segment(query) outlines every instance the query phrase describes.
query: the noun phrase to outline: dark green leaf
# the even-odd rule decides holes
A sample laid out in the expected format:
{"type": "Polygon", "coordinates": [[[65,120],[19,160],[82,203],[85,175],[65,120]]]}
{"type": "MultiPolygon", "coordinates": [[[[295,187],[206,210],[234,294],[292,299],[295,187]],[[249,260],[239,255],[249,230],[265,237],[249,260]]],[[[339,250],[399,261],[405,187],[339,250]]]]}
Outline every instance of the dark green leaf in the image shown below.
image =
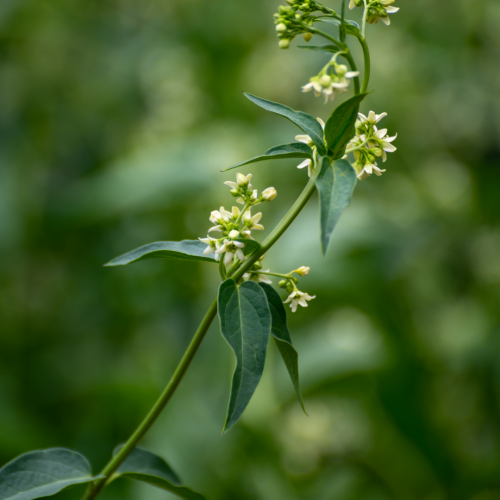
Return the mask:
{"type": "Polygon", "coordinates": [[[358,116],[359,106],[362,101],[366,97],[367,93],[363,93],[354,96],[343,103],[336,108],[328,120],[325,127],[325,137],[327,144],[329,154],[333,155],[333,160],[344,156],[345,147],[352,137],[354,132],[355,123],[358,116]]]}
{"type": "Polygon", "coordinates": [[[336,53],[340,50],[334,45],[330,45],[316,46],[308,45],[306,46],[298,46],[298,48],[314,51],[321,51],[333,53],[336,53]]]}
{"type": "Polygon", "coordinates": [[[260,98],[247,93],[243,93],[247,98],[259,106],[266,110],[284,117],[288,119],[298,126],[302,130],[309,135],[316,146],[320,155],[324,155],[326,152],[323,136],[323,130],[319,122],[315,118],[308,114],[300,111],[296,111],[284,105],[266,100],[260,98]]]}
{"type": "Polygon", "coordinates": [[[316,180],[316,185],[319,193],[320,211],[321,246],[323,254],[326,254],[333,231],[339,219],[346,207],[350,204],[353,192],[357,182],[357,177],[355,171],[347,160],[338,160],[331,165],[327,158],[324,158],[320,172],[316,180]]]}
{"type": "Polygon", "coordinates": [[[91,482],[95,479],[91,474],[90,464],[84,456],[76,452],[59,448],[28,452],[16,458],[0,469],[0,500],[30,500],[53,495],[73,485],[91,482]]]}
{"type": "Polygon", "coordinates": [[[292,143],[290,144],[276,146],[266,151],[263,155],[253,158],[224,170],[226,171],[240,167],[248,164],[270,160],[276,160],[293,158],[312,159],[313,153],[311,149],[307,144],[301,143],[292,143]]]}
{"type": "Polygon", "coordinates": [[[251,239],[238,239],[234,240],[237,241],[241,242],[245,244],[245,247],[243,248],[243,252],[245,256],[251,255],[253,253],[260,248],[260,244],[256,241],[251,239]]]}
{"type": "MultiPolygon", "coordinates": [[[[135,448],[118,469],[113,476],[113,480],[122,477],[139,480],[168,491],[182,498],[189,500],[205,500],[205,497],[182,485],[179,478],[164,460],[160,457],[140,448],[135,448]]],[[[121,448],[117,448],[117,451],[121,448]]]]}
{"type": "Polygon", "coordinates": [[[271,314],[266,295],[262,289],[257,283],[249,281],[237,286],[234,280],[230,279],[221,284],[218,297],[218,310],[222,334],[234,352],[236,357],[237,364],[233,378],[227,416],[224,431],[229,430],[237,421],[247,406],[262,376],[267,352],[271,328],[271,314]]]}
{"type": "Polygon", "coordinates": [[[157,242],[145,245],[118,257],[105,264],[105,266],[117,266],[126,265],[135,262],[151,259],[158,259],[189,260],[211,262],[215,262],[214,255],[208,256],[202,254],[207,247],[207,245],[198,240],[184,240],[180,242],[157,242]]]}
{"type": "Polygon", "coordinates": [[[266,294],[270,311],[271,311],[272,321],[271,333],[276,343],[287,369],[298,398],[305,414],[305,409],[300,389],[298,366],[298,354],[293,346],[290,334],[287,326],[286,315],[286,311],[280,296],[272,286],[264,283],[258,283],[266,294]]]}

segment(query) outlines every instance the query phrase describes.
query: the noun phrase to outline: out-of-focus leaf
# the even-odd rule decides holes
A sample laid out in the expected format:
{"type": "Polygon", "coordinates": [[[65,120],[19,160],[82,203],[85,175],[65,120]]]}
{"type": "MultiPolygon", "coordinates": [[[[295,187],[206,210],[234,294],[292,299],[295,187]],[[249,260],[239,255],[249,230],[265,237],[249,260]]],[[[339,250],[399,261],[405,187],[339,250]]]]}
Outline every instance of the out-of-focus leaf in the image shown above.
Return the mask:
{"type": "Polygon", "coordinates": [[[362,93],[354,96],[343,103],[336,108],[328,120],[325,127],[325,138],[327,143],[328,151],[333,157],[333,159],[337,159],[343,156],[347,144],[353,135],[355,123],[357,118],[360,104],[368,93],[362,93]]]}
{"type": "Polygon", "coordinates": [[[300,45],[302,46],[298,46],[298,48],[313,51],[321,51],[335,53],[339,51],[339,48],[334,45],[325,45],[321,46],[305,45],[307,46],[300,45]]]}
{"type": "Polygon", "coordinates": [[[272,286],[264,283],[258,283],[264,291],[267,297],[268,303],[272,318],[271,334],[278,348],[290,376],[291,380],[304,413],[306,413],[303,400],[300,389],[298,365],[298,354],[293,346],[290,334],[287,326],[286,311],[280,296],[272,286]]]}
{"type": "Polygon", "coordinates": [[[105,266],[120,266],[144,260],[155,259],[192,260],[196,261],[215,262],[214,256],[208,256],[203,253],[207,245],[198,240],[184,240],[180,242],[157,242],[145,245],[118,257],[105,264],[105,266]]]}
{"type": "Polygon", "coordinates": [[[44,450],[28,452],[16,458],[0,469],[0,500],[30,500],[53,495],[73,485],[91,482],[95,479],[91,474],[90,464],[84,456],[76,452],[61,448],[54,448],[44,450]]]}
{"type": "Polygon", "coordinates": [[[148,451],[139,448],[135,448],[117,470],[113,476],[113,480],[117,479],[121,477],[142,481],[170,492],[178,496],[187,500],[205,500],[205,497],[182,485],[180,479],[165,461],[164,459],[148,451]]]}
{"type": "Polygon", "coordinates": [[[248,160],[233,166],[223,171],[226,171],[240,167],[248,164],[270,160],[277,160],[295,158],[307,159],[308,158],[312,159],[313,153],[311,149],[307,144],[301,143],[293,143],[289,144],[276,146],[268,150],[262,155],[248,160]]]}
{"type": "Polygon", "coordinates": [[[326,149],[323,137],[323,130],[317,119],[310,115],[300,111],[296,111],[284,105],[260,98],[247,93],[243,93],[247,98],[259,106],[266,110],[284,117],[291,121],[309,135],[316,146],[320,155],[324,155],[326,153],[326,149]]]}
{"type": "Polygon", "coordinates": [[[238,239],[234,240],[237,241],[241,242],[245,244],[245,247],[243,248],[243,252],[245,256],[246,256],[250,255],[256,251],[260,248],[260,244],[256,241],[251,239],[245,239],[238,239]]]}
{"type": "Polygon", "coordinates": [[[218,310],[222,334],[234,352],[237,364],[233,378],[227,416],[224,428],[224,432],[230,429],[237,421],[247,406],[262,376],[265,362],[271,329],[272,318],[265,292],[257,283],[249,281],[237,286],[234,280],[230,279],[221,284],[218,297],[218,310]]]}
{"type": "Polygon", "coordinates": [[[334,229],[339,219],[346,207],[350,204],[353,192],[357,182],[356,172],[347,160],[341,160],[335,161],[332,165],[327,158],[324,158],[322,163],[321,170],[316,180],[316,185],[319,193],[320,213],[321,248],[323,254],[326,254],[331,238],[334,229]]]}
{"type": "MultiPolygon", "coordinates": [[[[362,34],[361,33],[360,26],[355,21],[349,20],[345,20],[345,25],[346,33],[350,34],[354,36],[358,36],[362,34]]],[[[318,18],[319,21],[335,25],[340,27],[341,23],[342,22],[337,19],[329,17],[325,17],[323,18],[318,18]]]]}

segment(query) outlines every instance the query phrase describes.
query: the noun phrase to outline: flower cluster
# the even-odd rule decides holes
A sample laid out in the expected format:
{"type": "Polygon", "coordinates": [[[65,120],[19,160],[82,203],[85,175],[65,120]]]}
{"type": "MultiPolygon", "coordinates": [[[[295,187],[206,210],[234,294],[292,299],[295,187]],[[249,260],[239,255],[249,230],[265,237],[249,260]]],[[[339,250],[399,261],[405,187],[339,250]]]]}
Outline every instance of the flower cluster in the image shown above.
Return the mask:
{"type": "Polygon", "coordinates": [[[212,211],[209,219],[213,226],[209,229],[207,238],[198,238],[207,245],[204,254],[209,255],[215,252],[215,258],[218,262],[223,255],[224,263],[227,267],[232,263],[235,257],[240,261],[245,261],[245,239],[252,239],[251,230],[263,230],[264,226],[259,223],[263,213],[251,214],[252,207],[264,202],[273,200],[277,195],[276,190],[272,187],[265,189],[259,197],[257,190],[252,189],[250,182],[252,175],[245,175],[238,173],[235,182],[228,181],[224,183],[232,188],[231,195],[237,198],[237,202],[244,205],[242,210],[235,206],[229,211],[222,207],[218,210],[212,211]],[[214,238],[209,235],[213,232],[222,232],[222,238],[214,238]]]}
{"type": "Polygon", "coordinates": [[[374,173],[379,176],[386,171],[379,168],[376,162],[377,158],[382,158],[383,162],[386,162],[388,152],[394,152],[397,148],[391,143],[397,138],[397,134],[390,138],[387,133],[388,129],[377,129],[376,124],[385,117],[387,113],[377,115],[371,110],[367,117],[359,112],[359,118],[356,122],[356,135],[347,146],[346,153],[353,153],[356,161],[353,165],[360,180],[365,178],[374,173]]]}
{"type": "Polygon", "coordinates": [[[279,45],[281,49],[287,49],[290,45],[291,40],[301,33],[306,41],[310,41],[312,34],[308,28],[312,27],[315,19],[311,14],[315,12],[331,15],[335,15],[334,11],[320,4],[314,0],[287,0],[288,6],[280,6],[278,13],[274,15],[277,34],[280,40],[279,45]]]}
{"type": "Polygon", "coordinates": [[[341,53],[337,53],[322,71],[316,76],[311,78],[308,84],[302,87],[302,91],[305,92],[314,91],[316,97],[323,95],[325,98],[325,105],[329,100],[333,101],[336,95],[346,92],[349,85],[349,79],[355,78],[359,75],[359,71],[349,71],[346,65],[336,63],[336,57],[341,53]]]}
{"type": "Polygon", "coordinates": [[[311,268],[303,266],[293,271],[292,272],[279,282],[279,287],[286,289],[289,294],[288,298],[284,303],[289,303],[293,313],[297,311],[298,305],[305,307],[309,307],[307,302],[317,297],[308,294],[299,290],[297,286],[298,280],[291,275],[295,273],[301,276],[307,276],[311,268]]]}
{"type": "MultiPolygon", "coordinates": [[[[395,3],[395,0],[373,0],[368,2],[367,21],[369,24],[378,23],[379,19],[387,25],[390,25],[391,22],[388,14],[392,14],[398,12],[400,8],[391,6],[395,3]]],[[[364,0],[350,0],[349,8],[352,10],[356,7],[364,7],[364,0]]]]}

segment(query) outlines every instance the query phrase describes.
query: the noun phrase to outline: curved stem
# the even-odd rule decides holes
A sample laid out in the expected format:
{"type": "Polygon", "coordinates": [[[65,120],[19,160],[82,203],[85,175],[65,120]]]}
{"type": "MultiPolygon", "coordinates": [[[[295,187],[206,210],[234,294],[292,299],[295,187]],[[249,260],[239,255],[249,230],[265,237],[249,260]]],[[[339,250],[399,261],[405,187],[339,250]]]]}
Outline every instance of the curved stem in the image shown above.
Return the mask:
{"type": "Polygon", "coordinates": [[[368,12],[368,8],[369,4],[368,5],[367,0],[363,0],[364,4],[364,8],[362,22],[362,37],[365,38],[366,25],[368,12]]]}
{"type": "MultiPolygon", "coordinates": [[[[148,414],[117,454],[112,458],[100,473],[104,477],[97,480],[89,486],[82,500],[94,500],[104,488],[113,474],[133,450],[155,422],[173,395],[183,378],[217,313],[217,299],[215,299],[205,315],[169,382],[165,389],[148,414]]],[[[315,189],[315,179],[318,173],[313,171],[310,179],[303,191],[288,212],[263,243],[258,251],[251,255],[231,277],[237,282],[250,267],[263,255],[270,249],[289,227],[307,203],[315,189]]]]}
{"type": "Polygon", "coordinates": [[[362,87],[361,92],[366,92],[370,78],[371,72],[371,61],[369,49],[365,37],[362,38],[358,38],[363,50],[364,60],[364,72],[363,83],[362,87]]]}
{"type": "MultiPolygon", "coordinates": [[[[349,50],[344,56],[344,57],[347,61],[350,67],[351,71],[358,71],[357,66],[349,50]]],[[[354,83],[354,88],[355,94],[359,94],[360,92],[360,83],[359,76],[357,76],[353,79],[354,83]]]]}

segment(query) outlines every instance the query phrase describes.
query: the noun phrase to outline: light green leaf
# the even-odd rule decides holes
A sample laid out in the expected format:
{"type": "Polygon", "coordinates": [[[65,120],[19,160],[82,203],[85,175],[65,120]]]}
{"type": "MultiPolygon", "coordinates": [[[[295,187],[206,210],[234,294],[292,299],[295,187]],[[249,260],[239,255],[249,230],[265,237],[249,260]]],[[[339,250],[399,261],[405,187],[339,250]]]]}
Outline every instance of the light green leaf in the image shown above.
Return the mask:
{"type": "Polygon", "coordinates": [[[258,283],[264,291],[267,297],[269,308],[271,312],[272,320],[271,334],[279,350],[287,369],[298,398],[304,412],[306,413],[300,389],[298,365],[298,354],[293,346],[290,334],[287,326],[286,311],[280,296],[276,290],[268,284],[262,283],[258,283]]]}
{"type": "MultiPolygon", "coordinates": [[[[182,498],[189,500],[205,500],[205,497],[182,485],[179,478],[165,461],[160,457],[150,452],[140,448],[135,448],[114,474],[112,480],[122,477],[142,481],[170,492],[182,498]]],[[[115,453],[121,448],[122,447],[118,447],[115,453]]]]}
{"type": "Polygon", "coordinates": [[[298,46],[298,48],[313,51],[321,51],[333,53],[337,53],[340,49],[334,45],[328,45],[318,46],[308,45],[304,46],[300,45],[302,46],[298,46]]]}
{"type": "Polygon", "coordinates": [[[198,240],[184,240],[180,242],[157,242],[145,245],[118,257],[105,264],[105,266],[120,266],[144,260],[153,259],[193,260],[196,261],[215,262],[214,255],[208,256],[204,255],[203,253],[207,245],[198,240]]]}
{"type": "Polygon", "coordinates": [[[294,158],[300,158],[302,159],[313,158],[313,153],[311,149],[307,144],[301,143],[293,143],[289,144],[276,146],[266,151],[263,155],[253,158],[224,170],[224,172],[233,169],[249,164],[259,162],[270,160],[276,160],[294,158]]]}
{"type": "MultiPolygon", "coordinates": [[[[349,20],[345,20],[345,25],[346,33],[355,36],[360,36],[361,34],[360,26],[355,21],[349,20]]],[[[337,19],[329,17],[322,17],[317,19],[319,21],[335,25],[340,27],[341,21],[337,19]]]]}
{"type": "Polygon", "coordinates": [[[359,106],[362,101],[366,97],[367,93],[362,93],[354,96],[343,103],[336,108],[328,120],[325,127],[325,137],[328,149],[330,155],[332,155],[334,160],[339,158],[344,155],[346,145],[354,135],[354,129],[356,120],[358,116],[359,106]]]}
{"type": "Polygon", "coordinates": [[[319,193],[320,213],[321,246],[323,254],[326,254],[333,231],[339,219],[346,207],[350,204],[353,192],[357,182],[356,172],[347,160],[339,160],[334,162],[332,166],[328,159],[324,157],[320,172],[316,180],[316,185],[319,193]]]}
{"type": "Polygon", "coordinates": [[[296,111],[284,105],[260,98],[247,93],[243,93],[247,98],[259,106],[266,110],[284,117],[290,120],[308,135],[309,135],[316,146],[320,155],[326,154],[326,149],[323,137],[323,130],[319,122],[315,118],[308,114],[300,111],[296,111]]]}
{"type": "Polygon", "coordinates": [[[76,452],[61,448],[53,448],[44,450],[28,452],[16,458],[0,469],[0,500],[30,500],[53,495],[73,485],[88,483],[95,479],[91,474],[90,464],[84,456],[76,452]]]}
{"type": "Polygon", "coordinates": [[[257,283],[249,281],[237,286],[233,279],[229,279],[220,285],[218,300],[218,310],[221,327],[221,333],[234,352],[237,364],[232,382],[231,392],[227,416],[224,428],[224,432],[228,431],[238,420],[247,406],[262,376],[267,352],[271,328],[271,314],[265,292],[257,283]]]}

